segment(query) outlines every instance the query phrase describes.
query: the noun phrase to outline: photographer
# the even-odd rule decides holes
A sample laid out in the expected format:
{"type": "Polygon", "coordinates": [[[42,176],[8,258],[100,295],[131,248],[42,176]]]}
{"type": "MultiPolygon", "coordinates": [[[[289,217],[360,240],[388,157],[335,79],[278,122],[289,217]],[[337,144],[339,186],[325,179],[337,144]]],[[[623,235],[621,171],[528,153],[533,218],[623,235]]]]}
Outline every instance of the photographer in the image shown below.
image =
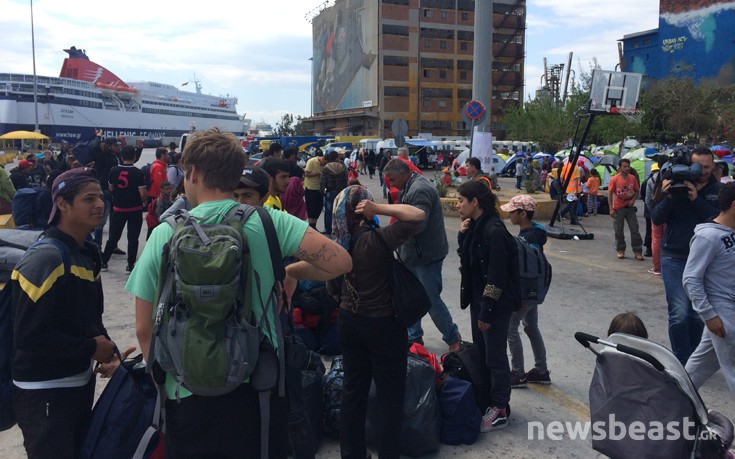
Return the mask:
{"type": "Polygon", "coordinates": [[[712,152],[706,148],[700,147],[690,151],[684,147],[674,151],[669,161],[662,169],[661,173],[663,178],[661,192],[664,197],[654,204],[651,214],[652,222],[657,225],[666,225],[661,248],[661,268],[668,305],[669,319],[669,336],[673,352],[683,366],[700,341],[703,329],[703,323],[694,311],[682,283],[683,272],[689,252],[689,244],[697,224],[710,220],[718,215],[718,194],[722,185],[713,177],[714,160],[712,152]]]}

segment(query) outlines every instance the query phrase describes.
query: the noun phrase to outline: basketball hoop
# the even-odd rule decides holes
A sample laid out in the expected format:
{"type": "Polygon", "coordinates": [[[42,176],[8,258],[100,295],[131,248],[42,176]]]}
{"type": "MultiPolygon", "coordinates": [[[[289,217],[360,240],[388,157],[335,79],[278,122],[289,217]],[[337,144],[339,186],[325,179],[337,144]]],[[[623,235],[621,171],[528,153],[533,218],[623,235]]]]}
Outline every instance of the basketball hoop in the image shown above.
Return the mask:
{"type": "Polygon", "coordinates": [[[630,122],[641,124],[643,116],[644,116],[646,111],[634,108],[622,107],[612,107],[610,112],[619,114],[623,116],[630,122]]]}

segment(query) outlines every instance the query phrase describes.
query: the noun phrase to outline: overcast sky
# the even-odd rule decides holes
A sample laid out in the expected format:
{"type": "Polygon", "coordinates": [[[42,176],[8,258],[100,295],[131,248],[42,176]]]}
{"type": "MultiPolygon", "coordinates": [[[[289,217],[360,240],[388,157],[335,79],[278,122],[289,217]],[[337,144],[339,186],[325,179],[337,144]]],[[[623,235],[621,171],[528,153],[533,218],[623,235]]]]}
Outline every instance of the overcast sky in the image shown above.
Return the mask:
{"type": "MultiPolygon", "coordinates": [[[[73,45],[86,51],[91,59],[127,81],[147,80],[176,85],[198,78],[205,93],[239,97],[238,111],[257,121],[277,122],[284,113],[310,115],[310,87],[311,25],[304,17],[321,4],[320,0],[248,0],[239,2],[219,0],[188,2],[165,0],[106,2],[86,0],[34,0],[33,5],[37,75],[58,76],[64,57],[63,49],[73,45]]],[[[595,56],[603,68],[612,70],[617,62],[617,40],[627,34],[658,27],[658,0],[527,0],[526,63],[526,98],[538,88],[543,69],[543,58],[547,57],[550,64],[566,63],[569,51],[574,52],[573,70],[590,68],[588,64],[595,56]]],[[[33,74],[31,35],[31,13],[29,0],[0,0],[0,27],[3,37],[0,41],[0,72],[33,74]]],[[[194,90],[191,84],[182,89],[194,90]]]]}

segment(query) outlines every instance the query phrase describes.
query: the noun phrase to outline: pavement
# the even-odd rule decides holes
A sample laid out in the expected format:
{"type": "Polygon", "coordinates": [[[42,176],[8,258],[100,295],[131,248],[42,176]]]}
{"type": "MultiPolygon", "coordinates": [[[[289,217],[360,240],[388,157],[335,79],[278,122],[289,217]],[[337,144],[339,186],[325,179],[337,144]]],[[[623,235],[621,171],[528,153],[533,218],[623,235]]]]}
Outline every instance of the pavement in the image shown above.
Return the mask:
{"type": "MultiPolygon", "coordinates": [[[[667,309],[661,277],[646,273],[652,265],[650,258],[636,262],[629,248],[623,260],[616,259],[611,217],[604,215],[580,219],[585,229],[595,235],[591,240],[569,240],[549,239],[544,251],[553,267],[553,281],[544,304],[539,307],[539,326],[545,342],[552,385],[513,389],[511,398],[512,414],[506,429],[482,434],[474,445],[451,446],[442,445],[436,453],[423,457],[432,458],[478,458],[496,457],[519,458],[589,458],[604,457],[592,449],[590,439],[571,438],[565,434],[553,440],[547,435],[530,437],[532,422],[539,422],[546,426],[555,421],[572,423],[589,421],[588,390],[595,364],[595,356],[573,339],[574,332],[581,331],[601,337],[605,336],[611,319],[620,312],[635,311],[646,324],[650,339],[668,347],[667,322],[667,309]]],[[[124,256],[114,255],[109,264],[109,271],[102,274],[106,300],[104,321],[111,335],[121,348],[136,344],[134,325],[134,300],[123,288],[126,280],[124,256]]],[[[460,219],[453,217],[444,217],[450,249],[443,266],[443,296],[463,337],[471,338],[469,312],[460,309],[458,304],[460,279],[456,237],[460,219]]],[[[705,405],[731,418],[735,417],[735,405],[720,371],[699,390],[705,405]]],[[[0,458],[11,459],[25,457],[20,431],[15,427],[0,434],[0,458]]],[[[423,321],[425,346],[429,351],[441,355],[448,350],[438,331],[427,316],[423,321]]],[[[338,440],[325,437],[317,458],[340,458],[338,440]]],[[[360,176],[361,183],[368,187],[378,202],[384,202],[377,175],[372,180],[365,176],[360,176]]],[[[530,371],[533,361],[530,343],[523,337],[526,366],[530,371]]],[[[501,178],[501,187],[511,190],[516,182],[513,178],[501,178]]],[[[147,148],[138,166],[150,161],[154,150],[147,148]]],[[[638,210],[641,230],[645,228],[641,205],[638,210]]],[[[98,379],[97,394],[101,392],[106,381],[98,379]]],[[[506,225],[513,235],[519,231],[506,220],[506,225]]],[[[119,247],[126,251],[124,235],[119,247]]],[[[434,178],[430,170],[424,175],[434,178]]],[[[372,448],[373,457],[377,457],[376,449],[372,448]]],[[[145,231],[141,236],[141,251],[145,231]]],[[[324,229],[320,220],[318,229],[324,229]]]]}

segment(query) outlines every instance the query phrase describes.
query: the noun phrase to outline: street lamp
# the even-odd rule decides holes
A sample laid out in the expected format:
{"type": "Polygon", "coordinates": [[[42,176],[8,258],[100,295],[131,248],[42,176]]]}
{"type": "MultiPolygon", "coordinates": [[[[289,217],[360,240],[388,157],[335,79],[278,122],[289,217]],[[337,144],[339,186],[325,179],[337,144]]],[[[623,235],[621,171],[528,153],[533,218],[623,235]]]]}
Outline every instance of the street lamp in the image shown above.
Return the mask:
{"type": "Polygon", "coordinates": [[[313,57],[311,57],[307,60],[311,61],[310,78],[310,117],[313,117],[313,96],[314,98],[313,89],[313,84],[314,64],[313,57]]]}

